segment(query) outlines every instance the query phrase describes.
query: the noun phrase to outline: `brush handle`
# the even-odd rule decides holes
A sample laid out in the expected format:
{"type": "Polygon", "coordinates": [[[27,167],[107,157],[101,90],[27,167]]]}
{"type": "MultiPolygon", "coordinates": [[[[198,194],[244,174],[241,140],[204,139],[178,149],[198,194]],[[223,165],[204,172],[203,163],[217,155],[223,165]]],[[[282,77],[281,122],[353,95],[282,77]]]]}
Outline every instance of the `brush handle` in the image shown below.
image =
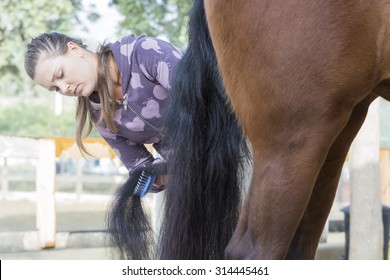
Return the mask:
{"type": "Polygon", "coordinates": [[[143,178],[143,182],[139,183],[141,184],[139,189],[138,194],[141,197],[143,197],[150,189],[152,187],[156,177],[152,175],[145,175],[145,178],[143,178]]]}

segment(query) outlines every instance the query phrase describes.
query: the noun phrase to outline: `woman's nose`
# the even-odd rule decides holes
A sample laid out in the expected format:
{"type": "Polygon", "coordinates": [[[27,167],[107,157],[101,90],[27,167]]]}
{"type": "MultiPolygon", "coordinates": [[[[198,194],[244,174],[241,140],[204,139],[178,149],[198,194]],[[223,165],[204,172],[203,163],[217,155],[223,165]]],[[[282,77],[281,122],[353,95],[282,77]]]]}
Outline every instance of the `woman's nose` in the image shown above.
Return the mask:
{"type": "Polygon", "coordinates": [[[70,85],[64,82],[60,82],[62,83],[59,83],[58,87],[60,91],[61,94],[66,95],[67,95],[69,91],[70,85]]]}

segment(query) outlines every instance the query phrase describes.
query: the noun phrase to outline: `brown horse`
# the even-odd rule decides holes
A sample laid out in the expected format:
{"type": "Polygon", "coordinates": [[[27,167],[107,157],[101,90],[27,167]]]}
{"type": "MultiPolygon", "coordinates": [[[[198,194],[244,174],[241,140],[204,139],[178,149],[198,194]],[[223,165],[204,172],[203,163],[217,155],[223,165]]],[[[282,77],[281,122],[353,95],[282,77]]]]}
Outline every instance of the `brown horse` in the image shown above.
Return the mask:
{"type": "Polygon", "coordinates": [[[389,99],[390,57],[390,1],[384,0],[371,1],[357,0],[344,1],[334,0],[267,0],[205,0],[204,4],[210,33],[220,69],[232,106],[252,145],[253,153],[253,179],[237,226],[226,250],[226,257],[231,258],[260,259],[314,259],[318,242],[334,198],[342,166],[351,143],[363,123],[370,103],[379,96],[389,99]]]}

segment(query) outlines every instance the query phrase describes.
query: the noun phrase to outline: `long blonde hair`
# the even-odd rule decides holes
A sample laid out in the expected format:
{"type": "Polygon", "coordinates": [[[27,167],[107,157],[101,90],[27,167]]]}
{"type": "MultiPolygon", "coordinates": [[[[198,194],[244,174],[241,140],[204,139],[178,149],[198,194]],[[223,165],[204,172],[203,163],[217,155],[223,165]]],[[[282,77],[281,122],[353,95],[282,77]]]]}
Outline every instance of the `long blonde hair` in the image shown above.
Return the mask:
{"type": "MultiPolygon", "coordinates": [[[[110,131],[115,132],[117,131],[114,121],[114,113],[116,109],[116,102],[114,88],[114,83],[110,74],[110,58],[112,54],[110,50],[106,44],[101,44],[97,52],[98,58],[98,89],[97,93],[101,106],[101,110],[99,118],[96,123],[101,125],[105,122],[110,131]]],[[[82,139],[86,138],[92,132],[93,122],[91,108],[88,97],[78,97],[78,100],[76,112],[76,142],[82,153],[90,155],[83,143],[82,139]],[[84,136],[83,133],[86,123],[88,123],[88,127],[84,136]]]]}
{"type": "MultiPolygon", "coordinates": [[[[110,61],[112,54],[107,44],[101,44],[97,52],[98,58],[98,89],[97,93],[101,107],[100,115],[96,123],[101,124],[105,123],[112,132],[117,132],[114,121],[114,113],[116,109],[116,104],[114,88],[114,83],[110,75],[110,61]]],[[[36,67],[38,62],[43,55],[54,57],[66,54],[68,42],[73,42],[85,49],[88,47],[82,43],[82,41],[57,32],[48,32],[35,37],[27,46],[24,63],[26,72],[33,81],[36,74],[36,67]]],[[[93,127],[92,110],[88,97],[78,97],[76,112],[76,135],[75,133],[76,142],[82,154],[92,155],[87,150],[83,143],[83,139],[89,136],[93,127]],[[87,129],[83,135],[86,124],[88,124],[87,129]]]]}

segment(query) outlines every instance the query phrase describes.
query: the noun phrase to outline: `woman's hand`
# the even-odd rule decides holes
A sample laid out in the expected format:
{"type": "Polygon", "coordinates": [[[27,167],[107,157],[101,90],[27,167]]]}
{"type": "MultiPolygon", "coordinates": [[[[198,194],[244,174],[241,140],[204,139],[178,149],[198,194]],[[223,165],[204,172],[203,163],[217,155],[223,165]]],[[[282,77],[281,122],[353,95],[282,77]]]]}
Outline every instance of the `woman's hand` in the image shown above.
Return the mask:
{"type": "Polygon", "coordinates": [[[152,187],[149,192],[153,193],[157,193],[165,189],[167,184],[168,178],[168,176],[166,175],[159,175],[161,176],[157,176],[154,183],[153,183],[152,187]]]}

